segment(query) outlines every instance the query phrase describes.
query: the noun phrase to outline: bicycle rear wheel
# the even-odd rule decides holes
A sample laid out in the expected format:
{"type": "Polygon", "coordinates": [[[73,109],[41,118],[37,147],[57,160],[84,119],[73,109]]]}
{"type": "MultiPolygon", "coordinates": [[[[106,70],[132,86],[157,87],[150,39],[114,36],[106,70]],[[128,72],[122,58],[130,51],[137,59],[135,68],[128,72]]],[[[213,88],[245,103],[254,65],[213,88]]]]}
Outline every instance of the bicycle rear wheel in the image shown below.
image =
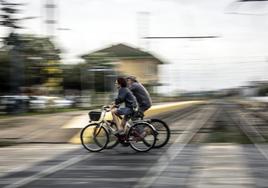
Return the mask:
{"type": "Polygon", "coordinates": [[[139,152],[144,152],[148,151],[155,146],[156,138],[155,132],[153,128],[150,124],[146,123],[136,123],[138,124],[134,124],[130,129],[128,133],[128,140],[130,144],[131,147],[135,150],[139,152]]]}
{"type": "Polygon", "coordinates": [[[156,141],[154,148],[160,148],[166,145],[168,142],[170,138],[170,130],[168,126],[164,121],[157,119],[151,119],[149,123],[150,124],[155,128],[157,132],[156,141]]]}
{"type": "Polygon", "coordinates": [[[95,123],[92,123],[83,128],[80,135],[81,142],[85,149],[86,149],[92,152],[97,152],[103,150],[107,145],[109,141],[109,136],[108,131],[104,127],[99,124],[95,123]]]}

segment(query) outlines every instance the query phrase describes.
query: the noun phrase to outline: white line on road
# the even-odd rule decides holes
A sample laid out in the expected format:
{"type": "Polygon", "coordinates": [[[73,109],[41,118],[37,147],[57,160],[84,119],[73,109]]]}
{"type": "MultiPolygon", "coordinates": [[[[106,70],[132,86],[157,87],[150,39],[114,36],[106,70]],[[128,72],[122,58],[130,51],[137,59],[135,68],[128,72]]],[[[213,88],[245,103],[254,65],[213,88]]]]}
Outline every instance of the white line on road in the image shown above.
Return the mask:
{"type": "MultiPolygon", "coordinates": [[[[152,106],[146,113],[146,114],[150,116],[153,115],[178,109],[188,107],[193,105],[200,104],[204,103],[204,101],[183,101],[179,102],[175,102],[160,104],[152,106]]],[[[62,128],[67,129],[79,128],[79,129],[84,127],[85,126],[89,123],[89,118],[87,113],[84,113],[84,114],[77,116],[73,118],[65,124],[62,127],[62,128]]],[[[106,118],[108,119],[112,119],[111,113],[110,112],[106,114],[106,118]]],[[[99,111],[99,109],[95,109],[95,111],[99,111]]],[[[94,111],[93,109],[92,111],[94,111]]]]}
{"type": "Polygon", "coordinates": [[[174,142],[169,148],[165,154],[157,161],[157,164],[152,166],[148,171],[144,177],[140,179],[138,183],[133,187],[136,188],[144,188],[151,187],[151,186],[168,166],[170,163],[172,161],[177,157],[184,148],[191,140],[193,137],[198,131],[207,121],[211,116],[214,110],[215,109],[209,109],[209,112],[203,110],[200,112],[198,112],[196,119],[191,122],[191,123],[187,128],[174,142]],[[176,144],[180,142],[182,142],[182,143],[178,149],[178,144],[176,144]]]}
{"type": "Polygon", "coordinates": [[[17,188],[28,184],[41,178],[54,173],[65,168],[66,168],[79,162],[89,158],[89,157],[93,155],[91,154],[87,155],[79,155],[72,158],[55,166],[51,167],[40,172],[29,177],[22,179],[4,187],[5,188],[17,188]]]}

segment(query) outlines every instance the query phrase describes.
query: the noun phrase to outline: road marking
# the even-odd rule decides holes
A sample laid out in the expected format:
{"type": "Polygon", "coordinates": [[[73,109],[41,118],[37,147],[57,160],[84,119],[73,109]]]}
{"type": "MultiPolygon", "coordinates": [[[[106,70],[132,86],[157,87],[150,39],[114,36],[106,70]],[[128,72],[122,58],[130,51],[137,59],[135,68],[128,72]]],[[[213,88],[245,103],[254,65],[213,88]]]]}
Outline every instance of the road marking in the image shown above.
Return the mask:
{"type": "Polygon", "coordinates": [[[13,173],[14,173],[28,169],[38,164],[48,160],[51,160],[56,157],[61,155],[65,155],[65,154],[78,149],[82,147],[78,145],[55,144],[22,144],[20,145],[12,146],[8,147],[4,147],[0,148],[0,180],[4,175],[5,177],[13,173]]]}
{"type": "Polygon", "coordinates": [[[247,164],[246,158],[243,152],[243,148],[239,145],[233,144],[229,145],[225,144],[223,145],[213,145],[203,146],[199,148],[199,156],[196,165],[199,168],[195,168],[193,175],[188,182],[187,186],[194,188],[221,187],[254,187],[255,183],[251,173],[250,172],[250,168],[247,164]]]}
{"type": "Polygon", "coordinates": [[[156,165],[153,165],[148,171],[144,177],[140,179],[138,183],[133,187],[136,188],[144,188],[151,187],[151,186],[159,177],[166,168],[167,168],[171,161],[173,161],[180,153],[184,148],[191,140],[193,137],[198,131],[207,121],[211,116],[213,112],[213,109],[209,109],[210,111],[206,113],[205,112],[206,116],[204,118],[204,110],[200,111],[197,116],[195,120],[193,120],[189,126],[187,128],[175,141],[169,148],[166,153],[166,154],[161,156],[156,165]],[[182,141],[182,143],[179,148],[177,143],[181,143],[182,141]],[[197,129],[196,125],[199,125],[197,129]]]}
{"type": "Polygon", "coordinates": [[[198,104],[203,104],[207,102],[205,101],[181,101],[183,102],[179,102],[164,104],[156,105],[152,107],[147,111],[145,112],[145,116],[151,116],[166,112],[178,109],[186,108],[187,107],[198,104]]]}
{"type": "Polygon", "coordinates": [[[89,155],[79,155],[72,158],[55,166],[51,167],[40,172],[36,174],[26,178],[16,181],[13,183],[2,188],[16,188],[21,187],[39,179],[40,179],[46,176],[54,173],[58,171],[68,167],[86,159],[87,159],[93,155],[91,154],[87,154],[89,155]]]}
{"type": "Polygon", "coordinates": [[[65,129],[76,128],[82,128],[86,125],[88,124],[89,120],[88,115],[86,114],[82,114],[84,115],[80,115],[73,118],[61,127],[65,129]]]}
{"type": "MultiPolygon", "coordinates": [[[[180,109],[199,104],[205,103],[205,101],[185,101],[181,102],[171,103],[166,104],[162,104],[154,106],[153,107],[149,109],[147,113],[144,113],[148,116],[150,116],[165,112],[170,111],[177,109],[180,109]]],[[[88,123],[89,125],[89,119],[87,114],[82,114],[84,115],[77,116],[75,117],[64,125],[63,124],[62,128],[67,129],[80,129],[84,128],[88,123]]],[[[68,142],[74,144],[81,144],[80,137],[80,131],[73,136],[72,137],[68,142]]],[[[106,120],[112,120],[112,116],[110,112],[109,111],[106,115],[106,120]]]]}
{"type": "MultiPolygon", "coordinates": [[[[170,111],[181,108],[183,108],[197,104],[200,104],[205,102],[203,101],[186,101],[182,102],[170,103],[166,104],[156,105],[150,108],[145,114],[146,116],[150,116],[165,112],[170,111]]],[[[77,128],[82,128],[88,124],[89,122],[88,113],[81,115],[73,118],[61,127],[66,129],[77,128]]],[[[106,115],[106,119],[109,120],[113,119],[112,118],[111,112],[110,114],[109,111],[106,115]]]]}

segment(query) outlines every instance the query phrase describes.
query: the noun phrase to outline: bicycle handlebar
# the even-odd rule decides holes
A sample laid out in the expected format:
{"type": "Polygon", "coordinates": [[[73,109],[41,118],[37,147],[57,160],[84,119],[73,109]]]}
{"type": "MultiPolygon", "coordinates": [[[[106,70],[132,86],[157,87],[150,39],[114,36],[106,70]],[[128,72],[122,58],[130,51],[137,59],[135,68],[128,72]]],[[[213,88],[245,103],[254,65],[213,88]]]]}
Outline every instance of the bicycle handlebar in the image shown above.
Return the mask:
{"type": "MultiPolygon", "coordinates": [[[[101,108],[106,111],[110,111],[112,108],[112,107],[108,105],[105,105],[101,108]]],[[[120,106],[116,105],[114,106],[118,108],[120,106]]]]}
{"type": "MultiPolygon", "coordinates": [[[[107,106],[103,106],[102,109],[106,111],[106,112],[111,111],[112,107],[113,106],[105,105],[107,106]]],[[[116,106],[115,105],[115,107],[116,107],[116,106]]]]}
{"type": "Polygon", "coordinates": [[[107,106],[103,106],[102,109],[106,111],[110,111],[111,109],[111,107],[106,105],[107,106]]]}

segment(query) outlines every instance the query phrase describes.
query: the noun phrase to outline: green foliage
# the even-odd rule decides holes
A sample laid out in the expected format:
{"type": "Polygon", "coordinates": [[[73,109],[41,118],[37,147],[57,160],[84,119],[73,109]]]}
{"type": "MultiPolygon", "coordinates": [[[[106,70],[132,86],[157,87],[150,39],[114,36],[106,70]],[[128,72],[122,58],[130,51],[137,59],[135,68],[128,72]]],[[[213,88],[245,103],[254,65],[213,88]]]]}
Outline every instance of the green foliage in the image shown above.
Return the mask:
{"type": "Polygon", "coordinates": [[[0,55],[0,60],[1,66],[0,71],[1,86],[0,91],[5,93],[9,91],[10,79],[11,76],[19,76],[17,75],[10,75],[11,69],[12,69],[11,62],[12,57],[11,56],[10,49],[16,50],[20,58],[19,59],[20,61],[17,60],[16,63],[23,63],[23,68],[24,78],[22,87],[30,87],[36,85],[42,85],[46,84],[51,85],[58,87],[61,81],[60,79],[56,80],[56,79],[52,82],[59,82],[57,83],[47,83],[52,80],[51,78],[61,78],[61,68],[59,63],[60,55],[59,57],[60,50],[56,48],[53,42],[48,38],[41,37],[37,37],[32,35],[21,35],[18,36],[14,47],[10,48],[7,44],[3,47],[2,53],[0,55]]]}
{"type": "Polygon", "coordinates": [[[258,94],[260,95],[258,96],[267,96],[268,94],[268,86],[265,86],[261,87],[258,94]]]}
{"type": "Polygon", "coordinates": [[[110,91],[113,89],[114,85],[115,74],[113,70],[108,66],[92,66],[92,64],[86,63],[80,63],[82,64],[70,65],[64,65],[63,68],[63,85],[64,89],[88,90],[93,90],[97,92],[103,92],[110,91]]]}
{"type": "Polygon", "coordinates": [[[1,6],[0,7],[1,12],[0,17],[0,25],[11,28],[13,30],[21,28],[18,23],[21,19],[17,18],[17,14],[21,11],[20,8],[23,4],[17,3],[10,3],[6,0],[1,0],[0,3],[1,6]]]}
{"type": "Polygon", "coordinates": [[[62,66],[63,74],[63,87],[64,89],[68,89],[81,90],[81,69],[84,67],[80,65],[64,65],[62,66]]]}
{"type": "Polygon", "coordinates": [[[0,92],[7,91],[9,91],[10,87],[9,85],[10,69],[10,61],[8,53],[5,51],[0,51],[0,92]]]}
{"type": "Polygon", "coordinates": [[[86,63],[84,64],[85,68],[82,74],[83,76],[82,82],[83,82],[85,86],[83,87],[89,87],[97,92],[102,92],[111,91],[113,90],[116,74],[114,70],[114,64],[118,61],[118,57],[117,59],[114,54],[110,53],[102,52],[96,52],[86,55],[82,56],[86,63]]]}

